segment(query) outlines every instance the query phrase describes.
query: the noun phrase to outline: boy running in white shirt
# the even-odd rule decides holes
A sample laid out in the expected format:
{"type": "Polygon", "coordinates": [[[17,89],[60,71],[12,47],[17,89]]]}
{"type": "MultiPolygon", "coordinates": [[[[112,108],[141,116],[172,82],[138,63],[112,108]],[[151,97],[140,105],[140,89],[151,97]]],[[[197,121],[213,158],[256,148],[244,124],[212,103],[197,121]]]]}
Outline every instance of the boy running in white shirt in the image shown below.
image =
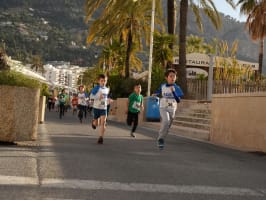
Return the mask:
{"type": "Polygon", "coordinates": [[[91,94],[94,100],[93,103],[93,113],[92,128],[95,129],[98,125],[100,126],[99,133],[98,144],[103,144],[103,139],[106,127],[107,109],[108,100],[109,88],[106,87],[107,79],[107,78],[104,74],[100,74],[98,78],[98,83],[100,84],[96,86],[92,89],[91,94]]]}
{"type": "Polygon", "coordinates": [[[176,78],[176,72],[174,69],[170,69],[165,72],[165,78],[167,83],[165,83],[161,84],[159,89],[153,94],[156,95],[161,95],[160,102],[160,108],[161,124],[159,132],[158,140],[158,145],[159,149],[163,149],[164,147],[164,142],[173,121],[177,107],[177,103],[181,102],[180,101],[180,97],[183,96],[183,92],[179,86],[175,84],[176,78]]]}

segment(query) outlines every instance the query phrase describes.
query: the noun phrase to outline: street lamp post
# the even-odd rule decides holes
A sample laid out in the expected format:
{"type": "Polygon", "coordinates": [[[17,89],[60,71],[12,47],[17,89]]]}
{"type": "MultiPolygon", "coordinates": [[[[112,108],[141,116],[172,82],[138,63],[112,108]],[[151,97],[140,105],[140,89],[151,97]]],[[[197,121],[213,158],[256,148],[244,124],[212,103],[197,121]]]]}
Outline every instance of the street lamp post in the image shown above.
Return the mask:
{"type": "Polygon", "coordinates": [[[207,101],[211,101],[212,99],[213,82],[213,71],[214,59],[214,55],[212,54],[210,55],[209,56],[210,60],[209,64],[208,79],[207,95],[207,101]]]}
{"type": "Polygon", "coordinates": [[[154,29],[154,25],[155,9],[155,0],[152,0],[152,11],[151,24],[150,41],[149,59],[148,74],[148,87],[147,96],[150,96],[151,84],[151,78],[152,68],[153,48],[153,39],[154,29]]]}
{"type": "MultiPolygon", "coordinates": [[[[153,43],[154,25],[155,11],[155,0],[152,0],[152,9],[151,24],[150,41],[149,59],[148,74],[148,85],[147,96],[150,96],[151,85],[151,81],[152,65],[153,43]]],[[[137,2],[139,0],[133,0],[133,2],[137,2]]]]}

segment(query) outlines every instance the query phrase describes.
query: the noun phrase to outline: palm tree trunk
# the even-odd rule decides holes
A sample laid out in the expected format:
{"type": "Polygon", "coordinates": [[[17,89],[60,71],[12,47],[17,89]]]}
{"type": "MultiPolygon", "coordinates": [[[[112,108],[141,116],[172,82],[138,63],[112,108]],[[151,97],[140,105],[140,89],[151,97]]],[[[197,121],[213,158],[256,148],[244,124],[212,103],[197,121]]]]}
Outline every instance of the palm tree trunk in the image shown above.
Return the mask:
{"type": "MultiPolygon", "coordinates": [[[[175,0],[168,0],[167,3],[167,18],[168,30],[168,34],[173,35],[175,35],[176,25],[176,13],[175,0]]],[[[172,66],[172,62],[168,61],[164,66],[167,68],[171,68],[172,66]]],[[[173,51],[174,45],[172,42],[169,44],[169,48],[173,51]]]]}
{"type": "MultiPolygon", "coordinates": [[[[166,14],[168,14],[167,18],[168,28],[168,33],[172,35],[175,35],[176,23],[176,13],[175,0],[168,0],[167,3],[167,9],[168,13],[166,14]]],[[[173,49],[173,44],[172,42],[169,46],[170,49],[173,49]]]]}
{"type": "Polygon", "coordinates": [[[131,31],[129,31],[127,41],[127,48],[126,53],[125,68],[125,78],[129,78],[130,74],[130,58],[132,46],[132,35],[131,31]]]}
{"type": "Polygon", "coordinates": [[[263,57],[264,43],[264,39],[261,39],[260,41],[259,56],[259,64],[258,77],[256,78],[261,79],[262,69],[263,61],[263,57]]]}
{"type": "Polygon", "coordinates": [[[179,37],[179,64],[176,68],[178,75],[178,83],[182,89],[184,93],[185,99],[187,96],[187,86],[186,67],[186,40],[187,28],[187,24],[188,4],[188,0],[181,0],[180,5],[180,10],[179,37]]]}

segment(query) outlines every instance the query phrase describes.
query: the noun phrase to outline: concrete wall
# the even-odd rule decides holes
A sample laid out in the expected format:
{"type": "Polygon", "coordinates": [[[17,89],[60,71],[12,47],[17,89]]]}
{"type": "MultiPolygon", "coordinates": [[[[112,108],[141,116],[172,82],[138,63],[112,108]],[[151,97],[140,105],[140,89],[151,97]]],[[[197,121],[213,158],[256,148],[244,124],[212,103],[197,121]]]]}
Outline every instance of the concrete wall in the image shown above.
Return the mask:
{"type": "MultiPolygon", "coordinates": [[[[115,121],[120,122],[126,122],[126,120],[127,114],[125,113],[126,109],[127,101],[128,98],[117,98],[117,100],[114,100],[112,104],[111,102],[110,113],[108,117],[109,118],[115,121]]],[[[141,125],[143,123],[144,119],[144,111],[140,113],[139,118],[139,125],[141,125]]],[[[145,100],[144,98],[144,102],[145,104],[145,100]]]]}
{"type": "Polygon", "coordinates": [[[242,94],[220,95],[213,95],[212,104],[212,119],[211,124],[210,139],[212,143],[220,144],[225,145],[247,151],[262,151],[266,152],[266,93],[254,93],[252,94],[242,94]]]}
{"type": "Polygon", "coordinates": [[[27,140],[33,140],[37,139],[38,114],[39,110],[39,106],[40,90],[38,89],[34,89],[22,87],[8,86],[0,85],[0,141],[4,141],[9,142],[27,140]]]}
{"type": "MultiPolygon", "coordinates": [[[[113,101],[113,103],[111,103],[109,118],[115,121],[120,122],[126,122],[126,116],[127,116],[125,112],[126,108],[126,104],[127,98],[118,98],[118,99],[113,101]]],[[[197,104],[198,101],[196,100],[182,100],[181,103],[178,104],[178,108],[177,109],[178,111],[182,109],[187,108],[193,105],[197,104]]],[[[147,97],[145,97],[144,100],[144,111],[140,113],[139,118],[139,125],[146,121],[146,111],[147,107],[146,103],[147,101],[147,97]]]]}

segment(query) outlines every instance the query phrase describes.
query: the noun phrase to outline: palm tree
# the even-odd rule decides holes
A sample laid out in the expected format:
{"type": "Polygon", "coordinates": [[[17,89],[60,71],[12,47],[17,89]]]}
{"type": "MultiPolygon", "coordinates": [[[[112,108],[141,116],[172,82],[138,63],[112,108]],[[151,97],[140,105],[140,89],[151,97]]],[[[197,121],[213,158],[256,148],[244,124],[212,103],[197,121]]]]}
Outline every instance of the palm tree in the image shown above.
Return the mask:
{"type": "MultiPolygon", "coordinates": [[[[132,54],[134,50],[142,50],[142,46],[143,36],[145,39],[147,45],[148,43],[150,29],[149,27],[151,16],[150,9],[151,11],[151,2],[146,0],[130,1],[118,0],[116,1],[109,1],[108,5],[105,8],[101,17],[94,21],[90,29],[89,34],[87,40],[88,43],[95,42],[95,41],[101,44],[105,43],[111,39],[115,39],[120,38],[121,42],[125,43],[126,49],[125,64],[125,78],[129,77],[131,61],[132,54]]],[[[159,0],[157,9],[160,11],[159,0]]],[[[87,0],[87,2],[91,2],[91,0],[87,0]]],[[[159,16],[161,12],[157,12],[159,16]]]]}
{"type": "Polygon", "coordinates": [[[108,3],[104,0],[86,0],[85,2],[86,18],[85,20],[88,22],[91,18],[92,16],[95,12],[97,10],[102,6],[103,7],[105,6],[106,11],[107,10],[111,7],[113,6],[113,4],[117,1],[115,0],[109,0],[108,3]]]}
{"type": "Polygon", "coordinates": [[[39,72],[44,73],[43,62],[41,56],[37,55],[33,55],[35,56],[32,56],[31,60],[32,64],[31,65],[31,69],[33,69],[37,72],[39,72]]]}
{"type": "Polygon", "coordinates": [[[167,66],[167,63],[172,61],[173,59],[173,51],[170,47],[171,44],[173,44],[174,38],[174,36],[170,34],[162,34],[158,32],[155,32],[154,37],[153,55],[154,63],[156,64],[160,64],[160,65],[164,70],[167,66]]]}
{"type": "Polygon", "coordinates": [[[246,27],[248,30],[250,35],[253,40],[258,40],[260,41],[259,50],[259,66],[258,77],[256,78],[261,78],[263,61],[264,37],[266,37],[266,1],[264,0],[239,0],[237,4],[238,5],[240,5],[240,12],[243,14],[247,15],[246,27]]]}
{"type": "Polygon", "coordinates": [[[213,47],[211,47],[213,46],[204,42],[204,38],[193,35],[191,35],[187,37],[186,52],[187,53],[194,53],[192,52],[203,53],[207,54],[211,52],[212,52],[213,47]]]}
{"type": "MultiPolygon", "coordinates": [[[[173,35],[175,35],[176,31],[176,0],[167,0],[167,20],[168,30],[168,34],[173,35]]],[[[170,43],[169,45],[170,49],[174,50],[173,49],[173,43],[170,43]]]]}
{"type": "Polygon", "coordinates": [[[117,40],[112,40],[112,42],[104,47],[100,56],[99,61],[99,65],[104,67],[103,68],[104,72],[108,74],[109,75],[111,71],[115,72],[121,68],[125,62],[124,63],[125,57],[125,51],[126,49],[124,44],[117,40]]]}
{"type": "MultiPolygon", "coordinates": [[[[179,65],[176,69],[178,73],[179,78],[178,79],[179,84],[182,88],[184,92],[185,96],[187,93],[187,89],[186,68],[186,44],[187,26],[187,22],[188,8],[191,7],[195,15],[197,24],[199,29],[202,31],[203,29],[202,22],[200,14],[200,9],[207,15],[217,30],[220,27],[221,23],[220,16],[212,0],[200,0],[196,1],[192,0],[181,0],[180,3],[180,13],[179,34],[179,65]]],[[[234,7],[234,5],[233,0],[224,0],[228,3],[233,7],[234,7]]]]}

